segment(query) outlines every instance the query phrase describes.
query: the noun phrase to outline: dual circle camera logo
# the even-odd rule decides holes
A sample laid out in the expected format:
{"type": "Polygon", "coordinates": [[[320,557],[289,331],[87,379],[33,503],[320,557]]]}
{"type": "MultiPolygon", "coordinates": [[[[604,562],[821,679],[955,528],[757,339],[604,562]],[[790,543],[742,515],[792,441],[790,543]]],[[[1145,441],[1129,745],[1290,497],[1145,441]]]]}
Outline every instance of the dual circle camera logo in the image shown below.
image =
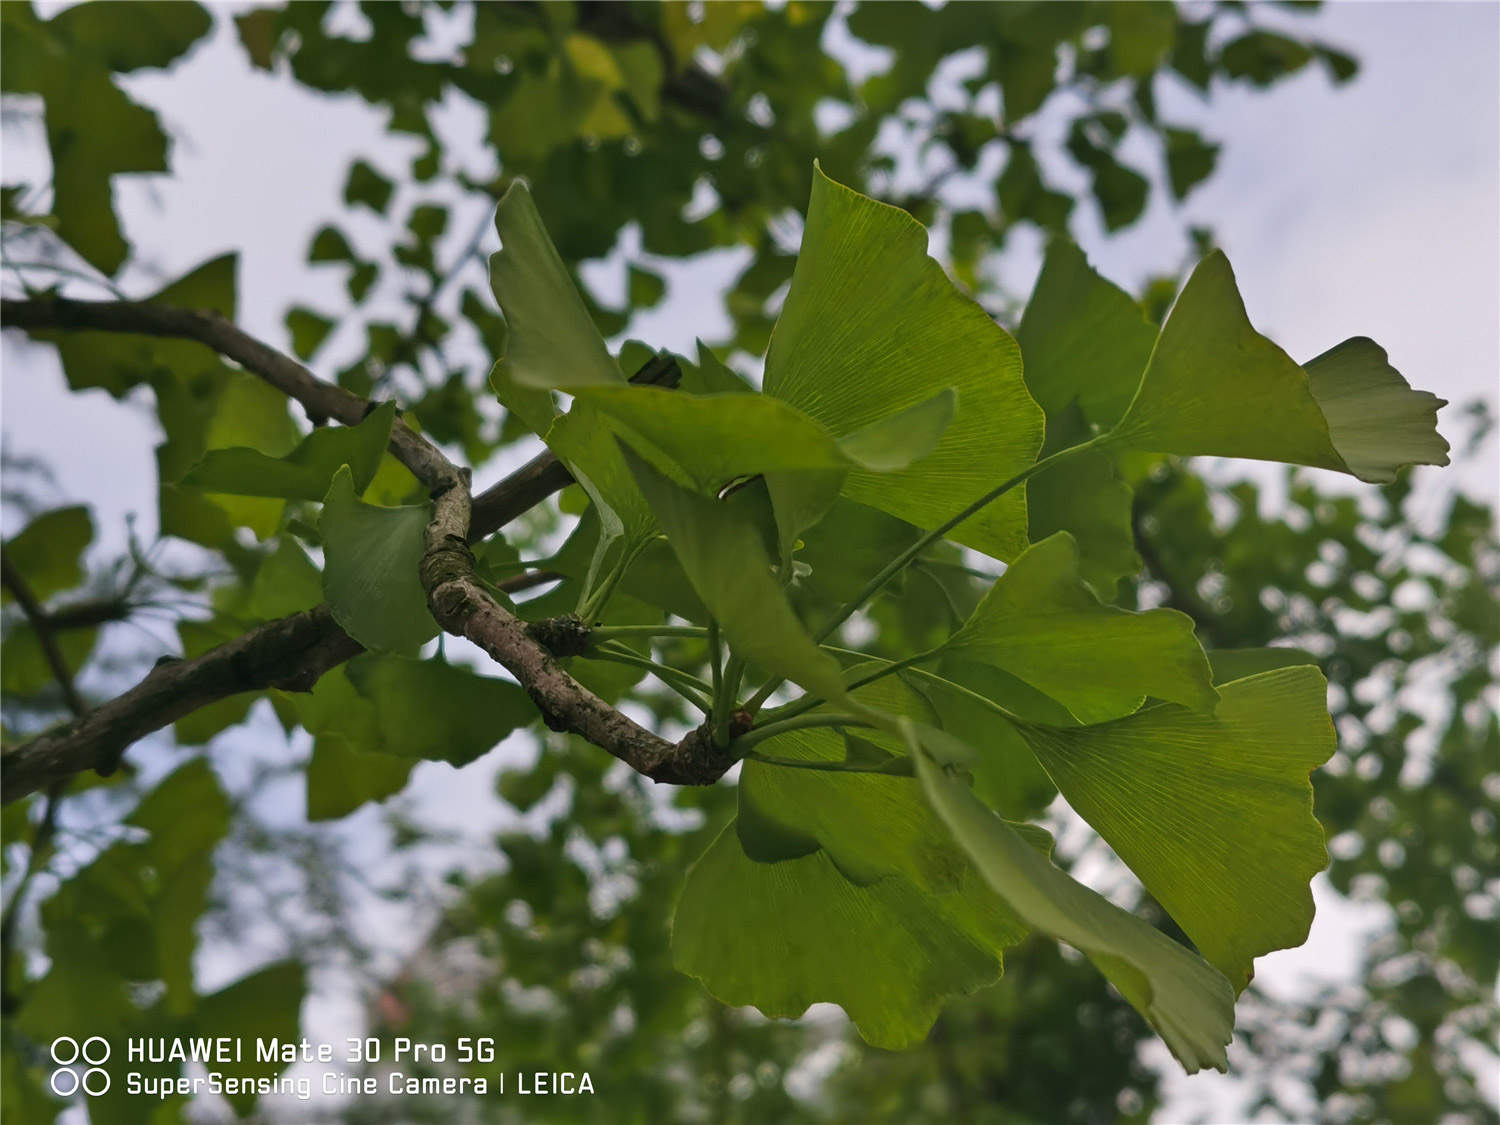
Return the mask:
{"type": "Polygon", "coordinates": [[[109,1090],[111,1082],[110,1076],[100,1065],[109,1059],[111,1051],[109,1043],[102,1036],[91,1036],[81,1043],[69,1036],[60,1036],[51,1043],[51,1058],[58,1068],[52,1074],[49,1085],[53,1093],[61,1097],[71,1097],[81,1089],[87,1096],[100,1096],[109,1090]],[[75,1065],[81,1060],[86,1066],[81,1075],[75,1065]]]}

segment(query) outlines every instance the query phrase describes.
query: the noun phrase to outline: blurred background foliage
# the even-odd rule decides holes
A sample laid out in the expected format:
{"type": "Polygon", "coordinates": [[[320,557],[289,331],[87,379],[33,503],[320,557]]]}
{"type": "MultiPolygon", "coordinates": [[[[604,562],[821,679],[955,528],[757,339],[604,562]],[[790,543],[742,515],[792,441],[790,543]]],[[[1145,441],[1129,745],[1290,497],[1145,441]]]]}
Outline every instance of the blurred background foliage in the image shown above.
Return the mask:
{"type": "MultiPolygon", "coordinates": [[[[129,244],[116,208],[116,177],[173,174],[168,132],[120,79],[174,64],[214,34],[232,35],[253,66],[301,90],[357,98],[385,114],[388,144],[351,158],[341,198],[310,199],[309,268],[340,271],[348,300],[332,308],[287,302],[283,323],[295,354],[357,393],[398,400],[407,418],[484,473],[532,452],[524,426],[493,407],[485,379],[506,332],[483,277],[493,199],[523,176],[605,335],[621,340],[668,296],[668,269],[740,252],[717,291],[732,331],[711,344],[753,373],[792,269],[815,158],[835,177],[909,210],[934,231],[933,251],[994,315],[1013,328],[1025,295],[1005,290],[995,267],[1016,231],[1062,232],[1087,208],[1112,232],[1138,220],[1155,193],[1182,199],[1215,171],[1217,141],[1158,112],[1160,88],[1268,87],[1310,66],[1346,82],[1357,61],[1244,3],[809,4],[791,3],[312,3],[210,11],[190,3],[86,4],[41,14],[24,2],[1,6],[5,132],[46,145],[50,175],[3,185],[5,286],[12,291],[117,292],[153,248],[129,244]],[[455,102],[481,114],[484,138],[457,138],[440,125],[455,102]],[[1046,169],[1061,159],[1083,172],[1077,192],[1056,187],[1046,169]]],[[[1164,1096],[1144,1025],[1089,966],[1041,941],[1014,950],[1001,984],[948,1007],[922,1048],[897,1054],[864,1046],[834,1009],[787,1024],[721,1006],[670,966],[669,917],[684,871],[733,810],[731,786],[659,793],[591,747],[539,732],[508,743],[495,778],[493,846],[477,857],[450,815],[407,785],[415,763],[318,710],[369,706],[337,670],[322,701],[241,695],[200,710],[131,752],[132,769],[4,806],[3,1099],[16,1121],[48,1121],[64,1107],[45,1091],[47,1042],[60,1033],[293,1035],[319,991],[358,996],[347,1033],[437,1041],[494,1035],[501,1060],[593,1073],[597,1098],[363,1099],[339,1111],[352,1121],[1084,1122],[1150,1119],[1164,1096]]],[[[1354,497],[1320,492],[1310,476],[1228,484],[1159,457],[1129,464],[1141,573],[1116,591],[1120,604],[1183,609],[1215,650],[1289,644],[1315,654],[1328,677],[1342,748],[1315,782],[1338,894],[1385,908],[1346,984],[1296,999],[1251,988],[1232,1061],[1249,1112],[1274,1120],[1385,1121],[1496,1120],[1479,1087],[1494,1061],[1500,735],[1492,706],[1500,558],[1492,510],[1458,495],[1432,520],[1409,519],[1410,480],[1354,497]]],[[[319,599],[316,574],[297,540],[307,506],[200,493],[177,483],[206,450],[244,444],[285,453],[305,429],[277,396],[197,345],[131,336],[55,338],[69,386],[153,403],[161,431],[159,512],[116,558],[99,549],[95,532],[127,514],[51,503],[47,465],[7,457],[3,682],[6,744],[119,692],[164,653],[188,656],[319,599]]],[[[937,551],[869,612],[867,648],[911,651],[954,625],[984,581],[953,551],[937,551]]],[[[90,1105],[93,1121],[319,1118],[285,1098],[223,1105],[123,1098],[117,1090],[90,1105]]],[[[510,525],[485,561],[549,560],[583,506],[572,492],[510,525]]],[[[161,300],[235,314],[237,263],[227,254],[160,289],[161,300]]],[[[612,665],[608,690],[669,728],[689,721],[676,697],[612,665]]],[[[1063,853],[1131,901],[1112,859],[1072,824],[1063,853]]],[[[826,553],[825,572],[880,548],[890,527],[866,521],[826,553]]],[[[371,490],[382,503],[403,499],[414,483],[389,457],[371,490]]],[[[1161,277],[1139,296],[1159,319],[1179,279],[1161,277]]],[[[567,582],[534,600],[538,614],[567,597],[567,582]]]]}

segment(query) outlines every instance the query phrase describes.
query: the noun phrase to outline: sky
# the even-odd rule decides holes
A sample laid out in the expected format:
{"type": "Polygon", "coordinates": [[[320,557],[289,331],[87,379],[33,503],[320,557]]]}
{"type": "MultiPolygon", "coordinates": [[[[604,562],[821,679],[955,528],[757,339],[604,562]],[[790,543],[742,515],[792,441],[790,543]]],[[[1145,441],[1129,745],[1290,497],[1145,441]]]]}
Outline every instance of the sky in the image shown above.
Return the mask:
{"type": "MultiPolygon", "coordinates": [[[[1163,108],[1202,124],[1225,145],[1216,175],[1177,212],[1159,198],[1143,223],[1110,237],[1090,214],[1081,214],[1073,232],[1102,273],[1129,287],[1182,262],[1188,222],[1211,224],[1234,266],[1253,322],[1299,359],[1310,358],[1350,335],[1371,335],[1410,381],[1459,405],[1480,398],[1496,408],[1500,355],[1500,7],[1491,3],[1346,3],[1331,4],[1312,18],[1281,17],[1360,58],[1363,70],[1352,84],[1336,88],[1315,68],[1269,91],[1221,88],[1207,106],[1182,90],[1164,96],[1163,108]]],[[[126,275],[124,286],[135,296],[227,249],[241,249],[242,324],[274,345],[288,344],[278,318],[290,295],[315,306],[342,307],[341,273],[308,271],[303,262],[308,236],[336,204],[349,154],[375,151],[392,168],[409,158],[362,102],[307,97],[250,67],[222,27],[176,73],[131,78],[132,93],[160,110],[175,143],[173,180],[125,182],[119,194],[130,239],[153,248],[151,266],[126,275]]],[[[97,505],[107,548],[123,543],[125,512],[138,512],[145,530],[155,521],[154,424],[141,406],[116,403],[101,391],[69,394],[51,352],[7,331],[0,354],[0,426],[10,453],[41,456],[56,469],[60,497],[97,505]]],[[[1262,960],[1256,978],[1274,993],[1300,993],[1353,963],[1364,931],[1379,920],[1381,908],[1349,905],[1318,884],[1319,915],[1307,946],[1262,960]]],[[[714,326],[700,293],[732,268],[732,257],[672,271],[667,303],[634,326],[656,345],[684,348],[714,326]]],[[[417,789],[459,818],[472,814],[476,839],[494,829],[489,762],[458,775],[441,764],[419,770],[417,789]]],[[[1436,509],[1454,487],[1494,500],[1500,487],[1494,436],[1478,458],[1453,470],[1419,469],[1422,503],[1436,509]]],[[[1235,1099],[1231,1079],[1173,1078],[1163,1120],[1181,1120],[1197,1108],[1220,1114],[1235,1099]]],[[[1018,292],[1027,290],[1040,264],[1039,247],[1024,241],[999,271],[1018,292]]],[[[27,145],[9,144],[3,158],[7,182],[39,167],[27,145]]],[[[450,221],[453,242],[464,241],[484,215],[483,206],[450,221]]],[[[332,1025],[352,1018],[349,1006],[331,998],[320,1017],[332,1025]]],[[[1450,407],[1439,423],[1454,445],[1463,431],[1450,407]]],[[[478,127],[458,112],[444,126],[459,136],[478,127]]],[[[1319,472],[1320,482],[1343,489],[1360,487],[1347,479],[1319,472]]],[[[356,242],[365,217],[348,217],[356,242]]]]}

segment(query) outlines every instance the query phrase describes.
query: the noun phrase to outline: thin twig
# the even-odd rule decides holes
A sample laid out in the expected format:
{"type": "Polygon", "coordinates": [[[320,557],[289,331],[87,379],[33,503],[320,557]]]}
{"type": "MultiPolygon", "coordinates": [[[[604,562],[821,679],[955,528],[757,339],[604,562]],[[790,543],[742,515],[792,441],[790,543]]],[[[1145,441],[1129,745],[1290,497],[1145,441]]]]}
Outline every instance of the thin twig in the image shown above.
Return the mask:
{"type": "Polygon", "coordinates": [[[62,692],[64,700],[75,716],[82,717],[88,709],[77,691],[73,676],[56,641],[52,624],[29,584],[14,563],[9,554],[0,547],[0,581],[11,593],[31,627],[50,669],[62,692]]]}
{"type": "Polygon", "coordinates": [[[426,330],[427,323],[439,298],[465,267],[479,252],[486,234],[493,225],[492,209],[487,212],[462,252],[436,281],[418,304],[412,331],[406,335],[393,353],[381,378],[385,381],[392,370],[414,360],[418,349],[431,342],[426,330]]]}
{"type": "MultiPolygon", "coordinates": [[[[46,795],[41,819],[33,836],[26,866],[0,918],[0,1011],[10,1013],[18,1003],[12,973],[12,956],[15,934],[30,884],[42,866],[42,861],[56,829],[60,805],[72,778],[62,778],[52,783],[46,795]]],[[[53,626],[30,585],[9,555],[0,547],[0,581],[12,594],[32,629],[69,708],[77,718],[82,718],[87,709],[53,634],[53,626]]]]}

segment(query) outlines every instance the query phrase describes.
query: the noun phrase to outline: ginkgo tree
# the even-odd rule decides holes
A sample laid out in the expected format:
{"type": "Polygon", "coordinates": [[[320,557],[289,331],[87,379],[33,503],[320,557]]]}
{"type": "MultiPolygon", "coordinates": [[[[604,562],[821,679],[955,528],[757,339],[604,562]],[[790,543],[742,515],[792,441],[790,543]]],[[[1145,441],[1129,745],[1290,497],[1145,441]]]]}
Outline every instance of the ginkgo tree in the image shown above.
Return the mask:
{"type": "Polygon", "coordinates": [[[673,960],[723,1000],[793,1017],[818,1000],[842,1005],[868,1042],[895,1048],[921,1040],[946,999],[997,979],[1005,950],[1033,930],[1078,948],[1155,1029],[1187,1071],[1225,1066],[1235,1003],[1260,955],[1304,941],[1314,913],[1308,880],[1327,862],[1308,777],[1336,748],[1322,674],[1297,650],[1205,652],[1185,614],[1110,605],[1114,584],[1135,568],[1124,460],[1138,454],[1219,455],[1311,465],[1387,482],[1405,465],[1447,463],[1434,396],[1411,389],[1373,341],[1356,337],[1301,365],[1251,326],[1227,259],[1215,252],[1194,269],[1159,331],[1067,241],[1054,242],[1015,339],[949,280],[914,218],[816,173],[799,255],[757,387],[700,345],[692,360],[632,344],[612,354],[520,181],[499,202],[492,279],[507,333],[491,382],[503,405],[550,448],[526,469],[476,497],[468,473],[393,408],[324,382],[211,312],[224,267],[215,262],[147,302],[5,301],[4,321],[58,342],[66,365],[85,364],[108,332],[130,342],[108,364],[161,369],[164,350],[193,339],[241,366],[228,374],[187,349],[172,364],[239,385],[245,414],[282,395],[332,423],[276,445],[162,448],[183,466],[163,522],[275,521],[301,510],[245,595],[244,615],[267,623],[186,660],[163,662],[133,690],[4,754],[7,801],[92,768],[108,774],[140,736],[245,689],[272,689],[282,719],[335,744],[384,748],[384,776],[333,752],[309,768],[358,775],[367,795],[400,786],[414,757],[466,763],[530,721],[579,735],[656,782],[708,786],[739,766],[738,814],[686,875],[673,924],[673,960]],[[862,651],[848,623],[948,541],[1006,565],[960,626],[931,647],[887,659],[862,651]],[[1058,794],[1109,843],[1192,942],[1184,945],[1109,902],[1050,861],[1051,837],[1034,822],[1058,794]],[[572,537],[549,560],[520,560],[494,532],[513,512],[573,479],[588,498],[572,537]],[[616,706],[622,669],[650,672],[702,715],[680,738],[645,727],[616,706]],[[507,679],[421,653],[440,633],[469,639],[510,675],[507,679]],[[540,561],[571,579],[551,595],[516,604],[506,575],[540,561]],[[830,573],[821,560],[848,542],[851,512],[885,545],[830,573]]]}

